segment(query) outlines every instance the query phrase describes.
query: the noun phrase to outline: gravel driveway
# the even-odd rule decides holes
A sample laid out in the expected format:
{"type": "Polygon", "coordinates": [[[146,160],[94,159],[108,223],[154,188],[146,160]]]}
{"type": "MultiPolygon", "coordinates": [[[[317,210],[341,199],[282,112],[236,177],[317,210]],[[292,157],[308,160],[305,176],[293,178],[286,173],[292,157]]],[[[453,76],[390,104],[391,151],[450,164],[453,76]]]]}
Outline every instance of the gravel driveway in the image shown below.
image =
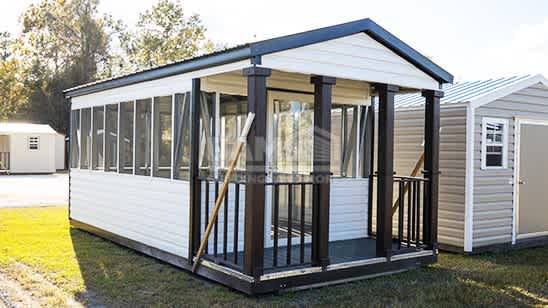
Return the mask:
{"type": "Polygon", "coordinates": [[[4,175],[0,176],[0,207],[11,207],[57,205],[61,205],[68,204],[68,173],[60,174],[34,175],[4,175]]]}

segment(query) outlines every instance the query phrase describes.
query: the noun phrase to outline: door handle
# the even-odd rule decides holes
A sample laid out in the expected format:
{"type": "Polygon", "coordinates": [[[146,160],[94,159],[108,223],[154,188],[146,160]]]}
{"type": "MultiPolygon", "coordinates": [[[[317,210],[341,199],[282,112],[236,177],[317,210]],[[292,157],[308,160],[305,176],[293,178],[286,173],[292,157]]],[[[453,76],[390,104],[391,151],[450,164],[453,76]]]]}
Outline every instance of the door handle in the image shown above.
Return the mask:
{"type": "Polygon", "coordinates": [[[518,179],[518,184],[522,185],[525,184],[525,181],[520,179],[519,181],[518,179]]]}

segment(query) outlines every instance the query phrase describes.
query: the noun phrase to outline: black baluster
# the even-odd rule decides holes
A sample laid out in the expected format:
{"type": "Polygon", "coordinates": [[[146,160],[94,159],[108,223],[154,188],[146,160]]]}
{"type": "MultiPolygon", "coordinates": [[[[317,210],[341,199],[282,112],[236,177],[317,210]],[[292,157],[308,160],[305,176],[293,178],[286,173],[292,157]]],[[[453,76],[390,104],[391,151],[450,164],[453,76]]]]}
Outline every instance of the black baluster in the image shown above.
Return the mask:
{"type": "Polygon", "coordinates": [[[229,187],[226,192],[224,199],[224,214],[223,235],[223,259],[227,261],[227,256],[228,236],[228,213],[229,197],[230,183],[229,185],[228,183],[229,187]]]}
{"type": "Polygon", "coordinates": [[[292,235],[292,218],[293,196],[293,185],[289,184],[288,187],[288,210],[287,237],[287,259],[286,261],[287,265],[291,265],[292,235]]]}
{"type": "Polygon", "coordinates": [[[306,188],[305,184],[301,184],[301,202],[300,223],[300,263],[302,264],[304,263],[305,243],[305,202],[306,188]]]}
{"type": "Polygon", "coordinates": [[[235,196],[234,217],[234,229],[233,248],[234,260],[234,264],[238,264],[238,245],[239,213],[239,196],[240,184],[236,182],[235,187],[235,196]]]}
{"type": "Polygon", "coordinates": [[[408,189],[407,194],[407,246],[409,249],[411,242],[411,234],[412,230],[411,219],[412,214],[411,209],[412,199],[412,195],[414,191],[413,186],[414,181],[412,181],[408,183],[407,184],[408,189]]]}
{"type": "Polygon", "coordinates": [[[273,233],[274,238],[273,249],[273,267],[277,267],[278,255],[278,240],[279,218],[279,187],[278,183],[273,185],[274,189],[274,198],[273,202],[274,208],[273,218],[274,224],[273,229],[274,235],[273,233]]]}

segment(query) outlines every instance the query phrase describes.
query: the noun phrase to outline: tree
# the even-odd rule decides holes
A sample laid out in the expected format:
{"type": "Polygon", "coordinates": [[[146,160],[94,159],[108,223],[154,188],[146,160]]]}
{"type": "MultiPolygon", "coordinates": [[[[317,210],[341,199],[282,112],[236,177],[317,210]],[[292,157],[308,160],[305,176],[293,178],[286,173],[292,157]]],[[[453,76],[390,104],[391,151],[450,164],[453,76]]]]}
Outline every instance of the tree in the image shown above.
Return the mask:
{"type": "Polygon", "coordinates": [[[195,56],[203,52],[208,52],[214,50],[214,44],[209,40],[205,36],[206,29],[198,15],[194,14],[187,17],[184,8],[179,0],[161,0],[150,9],[141,14],[134,32],[126,32],[121,39],[121,44],[128,56],[131,69],[139,69],[166,64],[172,62],[195,56]]]}
{"type": "Polygon", "coordinates": [[[97,8],[98,0],[43,0],[39,3],[30,5],[21,17],[23,27],[21,40],[23,45],[22,54],[27,61],[28,78],[25,86],[29,89],[30,117],[36,121],[49,124],[59,131],[66,132],[68,127],[69,104],[64,98],[61,90],[95,80],[101,74],[98,70],[108,71],[110,56],[112,19],[107,16],[99,16],[97,8]]]}
{"type": "Polygon", "coordinates": [[[24,86],[24,81],[26,77],[24,68],[22,64],[16,56],[14,56],[14,48],[16,44],[8,32],[2,32],[0,35],[0,120],[4,120],[16,118],[24,111],[27,104],[27,96],[28,94],[24,86]]]}

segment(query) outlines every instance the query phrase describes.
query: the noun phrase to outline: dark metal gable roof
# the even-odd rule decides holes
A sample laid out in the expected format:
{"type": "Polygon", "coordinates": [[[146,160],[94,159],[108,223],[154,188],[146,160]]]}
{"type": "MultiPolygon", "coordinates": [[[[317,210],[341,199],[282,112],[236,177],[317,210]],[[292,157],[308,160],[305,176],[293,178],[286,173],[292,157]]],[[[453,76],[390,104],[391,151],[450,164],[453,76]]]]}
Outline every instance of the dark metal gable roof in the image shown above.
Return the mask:
{"type": "Polygon", "coordinates": [[[429,75],[440,83],[453,83],[453,76],[449,73],[396,37],[373,21],[369,18],[318,29],[261,41],[246,44],[209,54],[138,72],[127,75],[99,81],[65,90],[64,92],[67,97],[73,97],[141,82],[170,76],[247,59],[259,59],[263,55],[300,47],[364,32],[371,36],[385,46],[429,75]]]}

